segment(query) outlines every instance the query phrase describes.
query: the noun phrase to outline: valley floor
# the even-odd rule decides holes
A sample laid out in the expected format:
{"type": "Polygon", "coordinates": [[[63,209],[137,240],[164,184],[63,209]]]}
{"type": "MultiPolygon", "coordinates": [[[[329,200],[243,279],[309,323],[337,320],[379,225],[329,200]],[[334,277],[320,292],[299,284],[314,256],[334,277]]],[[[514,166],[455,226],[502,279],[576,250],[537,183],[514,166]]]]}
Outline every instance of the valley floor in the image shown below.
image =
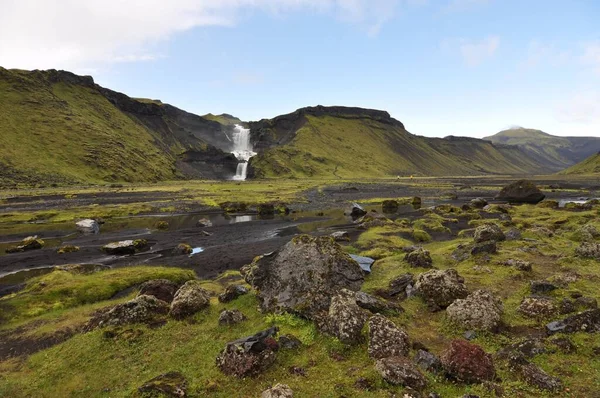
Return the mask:
{"type": "MultiPolygon", "coordinates": [[[[460,206],[479,196],[491,202],[502,186],[516,179],[509,177],[461,178],[457,177],[351,181],[329,180],[272,180],[240,182],[177,182],[148,185],[38,189],[0,192],[0,396],[14,397],[101,396],[130,396],[145,382],[160,374],[179,370],[188,381],[188,396],[256,397],[269,386],[281,382],[289,385],[297,397],[388,396],[402,393],[403,388],[383,382],[368,356],[365,343],[350,347],[316,329],[312,323],[296,316],[259,313],[254,292],[224,305],[215,298],[227,285],[244,283],[238,271],[256,256],[276,250],[298,234],[327,235],[337,231],[348,231],[350,241],[342,243],[344,251],[377,259],[361,290],[378,295],[400,274],[426,272],[405,262],[405,247],[419,244],[431,253],[434,268],[457,270],[471,292],[483,287],[500,297],[505,307],[501,326],[495,333],[478,331],[472,341],[492,354],[507,346],[528,339],[540,339],[546,350],[530,361],[563,381],[563,388],[556,392],[542,391],[515,375],[500,359],[496,365],[497,377],[492,383],[467,385],[427,372],[428,390],[446,398],[470,393],[485,397],[502,390],[507,397],[546,396],[600,397],[600,334],[579,332],[564,336],[575,348],[564,351],[544,331],[545,323],[565,317],[557,313],[534,318],[525,316],[518,310],[533,280],[549,280],[559,287],[548,295],[556,305],[577,295],[599,300],[600,261],[575,255],[582,239],[580,230],[585,224],[600,229],[598,204],[588,208],[549,208],[538,205],[511,206],[507,216],[496,208],[463,210],[460,206]],[[180,283],[196,277],[213,296],[209,309],[182,321],[170,320],[160,327],[136,324],[121,328],[83,332],[83,326],[96,310],[133,299],[141,282],[163,278],[180,283]],[[276,364],[260,376],[241,380],[221,374],[214,363],[225,343],[257,332],[275,324],[282,334],[294,334],[304,343],[298,350],[278,352],[276,364]],[[452,256],[460,245],[470,245],[474,227],[494,222],[506,232],[516,228],[523,237],[499,243],[498,254],[469,256],[459,261],[452,256]],[[354,201],[383,215],[382,202],[393,198],[401,204],[381,225],[361,228],[343,212],[354,201]],[[100,250],[108,242],[146,238],[149,247],[131,256],[107,255],[100,250]],[[36,235],[46,243],[41,249],[9,254],[3,252],[29,235],[36,235]],[[80,235],[75,228],[76,219],[101,217],[100,235],[80,235]],[[220,310],[236,308],[249,318],[235,326],[218,326],[220,310]],[[258,215],[258,205],[265,203],[283,204],[289,208],[289,214],[258,215]],[[80,273],[53,268],[71,264],[95,264],[100,271],[80,273]],[[531,262],[533,270],[525,272],[503,265],[508,259],[531,262]],[[199,251],[192,255],[173,255],[173,248],[182,242],[199,251]],[[66,245],[79,247],[77,252],[58,254],[57,249],[66,245]],[[422,209],[407,205],[414,196],[422,197],[422,209]]],[[[444,311],[432,312],[425,301],[416,297],[399,302],[405,311],[388,317],[406,330],[415,348],[417,342],[439,355],[454,338],[461,338],[466,330],[449,322],[444,311]]],[[[600,179],[549,176],[533,178],[550,200],[573,200],[598,197],[600,179]]]]}

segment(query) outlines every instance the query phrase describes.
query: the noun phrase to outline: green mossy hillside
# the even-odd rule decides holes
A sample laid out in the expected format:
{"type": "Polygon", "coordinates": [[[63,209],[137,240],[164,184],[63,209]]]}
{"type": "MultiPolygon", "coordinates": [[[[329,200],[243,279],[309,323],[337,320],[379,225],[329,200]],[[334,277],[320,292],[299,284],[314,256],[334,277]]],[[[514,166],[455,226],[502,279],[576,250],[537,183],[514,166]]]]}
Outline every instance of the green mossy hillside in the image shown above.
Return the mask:
{"type": "Polygon", "coordinates": [[[570,175],[576,174],[587,175],[600,174],[600,152],[595,154],[583,161],[559,173],[559,174],[570,175]]]}

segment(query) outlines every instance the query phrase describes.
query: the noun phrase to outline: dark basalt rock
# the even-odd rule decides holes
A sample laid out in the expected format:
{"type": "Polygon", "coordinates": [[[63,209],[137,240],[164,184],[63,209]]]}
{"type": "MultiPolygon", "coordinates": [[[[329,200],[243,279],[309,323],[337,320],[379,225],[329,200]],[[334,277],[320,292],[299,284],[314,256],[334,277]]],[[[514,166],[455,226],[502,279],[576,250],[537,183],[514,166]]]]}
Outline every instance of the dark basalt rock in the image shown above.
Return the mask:
{"type": "Polygon", "coordinates": [[[413,267],[430,268],[434,265],[429,251],[422,248],[418,248],[418,249],[406,254],[404,259],[413,267]]]}
{"type": "Polygon", "coordinates": [[[280,336],[278,341],[281,349],[296,349],[302,346],[302,342],[296,337],[292,335],[288,334],[280,336]]]}
{"type": "Polygon", "coordinates": [[[373,313],[398,313],[404,311],[402,307],[398,304],[381,299],[367,293],[360,291],[355,293],[355,298],[356,304],[360,307],[369,311],[373,313]]]}
{"type": "Polygon", "coordinates": [[[152,396],[156,395],[169,397],[178,398],[187,396],[187,382],[184,376],[178,372],[171,372],[157,376],[150,380],[137,389],[140,393],[152,396]]]}
{"type": "Polygon", "coordinates": [[[547,281],[531,281],[530,284],[530,290],[532,294],[541,294],[548,293],[552,291],[557,289],[558,287],[552,283],[547,281]]]}
{"type": "Polygon", "coordinates": [[[439,358],[435,355],[427,351],[423,350],[418,350],[414,357],[414,361],[417,365],[419,367],[425,371],[432,373],[440,373],[443,369],[442,364],[439,358]]]}
{"type": "Polygon", "coordinates": [[[526,180],[520,180],[508,185],[502,189],[496,197],[496,199],[506,201],[510,203],[525,203],[536,204],[542,201],[546,197],[537,187],[533,182],[526,180]]]}
{"type": "Polygon", "coordinates": [[[471,255],[488,254],[496,254],[497,252],[497,245],[496,241],[488,241],[484,242],[478,243],[473,246],[470,251],[471,255]]]}
{"type": "Polygon", "coordinates": [[[415,284],[415,289],[425,300],[442,309],[447,307],[457,299],[462,299],[468,296],[468,291],[464,283],[464,278],[461,277],[456,270],[452,269],[446,270],[433,270],[419,275],[415,284]]]}
{"type": "Polygon", "coordinates": [[[146,295],[152,296],[158,299],[170,304],[172,302],[176,292],[177,292],[179,286],[175,283],[171,281],[164,279],[158,279],[156,280],[152,280],[145,282],[140,286],[140,290],[137,296],[146,295]]]}
{"type": "Polygon", "coordinates": [[[241,322],[247,319],[247,318],[243,313],[236,309],[231,310],[224,310],[220,313],[218,322],[220,326],[229,325],[233,325],[241,322]]]}
{"type": "Polygon", "coordinates": [[[408,358],[401,356],[394,356],[380,359],[376,363],[375,368],[386,381],[392,384],[405,386],[417,390],[423,390],[427,385],[427,380],[413,363],[408,358]]]}
{"type": "Polygon", "coordinates": [[[399,205],[398,201],[394,200],[386,200],[382,202],[382,211],[385,213],[395,213],[399,210],[399,205]]]}
{"type": "Polygon", "coordinates": [[[263,372],[274,363],[276,357],[275,353],[279,347],[275,337],[278,331],[277,327],[273,327],[251,336],[243,338],[227,343],[226,348],[216,357],[216,365],[224,374],[240,377],[255,376],[263,372]]]}
{"type": "Polygon", "coordinates": [[[389,286],[387,293],[390,297],[398,296],[398,298],[402,299],[406,298],[407,294],[406,292],[409,285],[411,286],[414,285],[414,278],[413,274],[404,274],[390,281],[389,286]]]}
{"type": "Polygon", "coordinates": [[[225,291],[218,296],[219,302],[223,303],[227,303],[236,299],[240,296],[248,293],[248,289],[244,286],[240,285],[230,285],[226,287],[225,291]]]}
{"type": "Polygon", "coordinates": [[[553,391],[557,391],[562,388],[562,384],[561,380],[548,374],[537,366],[526,360],[522,355],[515,354],[509,357],[509,366],[512,371],[518,373],[526,383],[543,390],[553,391]]]}
{"type": "Polygon", "coordinates": [[[561,332],[564,333],[586,332],[591,333],[600,332],[600,309],[595,309],[582,312],[578,314],[570,316],[562,320],[552,322],[546,325],[547,334],[552,334],[561,332]]]}
{"type": "Polygon", "coordinates": [[[356,203],[354,203],[345,211],[345,215],[350,215],[353,219],[357,219],[367,214],[367,212],[363,207],[356,203]]]}

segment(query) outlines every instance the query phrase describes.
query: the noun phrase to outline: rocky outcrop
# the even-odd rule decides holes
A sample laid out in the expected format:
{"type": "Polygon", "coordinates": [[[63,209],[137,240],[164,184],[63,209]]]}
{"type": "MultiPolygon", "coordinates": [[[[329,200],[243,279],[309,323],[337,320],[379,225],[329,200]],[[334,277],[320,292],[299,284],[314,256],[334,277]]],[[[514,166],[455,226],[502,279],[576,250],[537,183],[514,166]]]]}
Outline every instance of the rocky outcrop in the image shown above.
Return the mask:
{"type": "Polygon", "coordinates": [[[401,356],[394,356],[380,359],[376,361],[375,368],[383,378],[383,379],[392,384],[405,386],[418,391],[424,389],[427,385],[427,380],[419,370],[408,358],[401,356]]]}
{"type": "Polygon", "coordinates": [[[430,268],[434,265],[429,251],[422,248],[419,248],[415,250],[406,254],[404,259],[413,267],[430,268]]]}
{"type": "Polygon", "coordinates": [[[329,237],[313,237],[306,235],[301,235],[293,239],[276,252],[256,258],[252,264],[243,267],[241,271],[245,279],[257,292],[261,307],[264,311],[286,311],[296,313],[313,320],[321,320],[328,313],[332,297],[343,288],[355,291],[359,290],[364,280],[364,274],[358,263],[342,250],[342,248],[329,237]]]}
{"type": "Polygon", "coordinates": [[[206,290],[202,288],[200,282],[195,280],[190,280],[183,285],[176,293],[171,303],[169,315],[177,319],[181,319],[194,314],[206,308],[210,305],[210,295],[206,290]]]}
{"type": "Polygon", "coordinates": [[[170,373],[163,374],[156,377],[143,384],[138,390],[140,393],[149,396],[160,396],[177,398],[178,397],[186,397],[188,384],[184,376],[179,372],[168,372],[170,373]]]}
{"type": "Polygon", "coordinates": [[[496,199],[510,202],[511,203],[527,203],[536,204],[542,201],[546,197],[537,187],[533,182],[526,180],[520,180],[508,185],[503,188],[496,197],[496,199]]]}
{"type": "Polygon", "coordinates": [[[176,292],[177,292],[179,285],[171,281],[164,279],[159,279],[155,280],[151,280],[143,283],[140,287],[139,296],[144,295],[152,296],[169,304],[172,302],[176,292]]]}
{"type": "Polygon", "coordinates": [[[446,310],[448,317],[450,321],[459,325],[463,328],[479,330],[494,331],[499,325],[503,311],[503,306],[501,301],[488,292],[483,290],[477,290],[464,299],[458,299],[448,306],[446,310]]]}
{"type": "Polygon", "coordinates": [[[278,331],[276,327],[274,327],[250,336],[228,343],[222,352],[216,357],[216,365],[224,374],[239,377],[239,378],[255,376],[263,372],[273,364],[276,358],[275,352],[278,348],[278,344],[275,338],[278,331]]]}
{"type": "Polygon", "coordinates": [[[493,380],[495,373],[495,368],[493,362],[492,357],[488,354],[479,346],[468,342],[464,340],[453,340],[449,348],[443,352],[440,359],[445,370],[449,375],[459,381],[467,383],[481,383],[493,380]]]}
{"type": "Polygon", "coordinates": [[[433,270],[419,275],[415,284],[415,288],[418,294],[429,303],[435,307],[442,308],[446,308],[457,299],[465,298],[468,294],[468,290],[464,284],[464,279],[460,276],[456,270],[452,269],[446,270],[433,270]]]}
{"type": "Polygon", "coordinates": [[[370,357],[374,359],[378,359],[395,356],[407,356],[409,351],[409,339],[407,333],[403,330],[399,328],[391,321],[382,315],[376,314],[369,319],[368,323],[369,335],[368,352],[370,357]]]}

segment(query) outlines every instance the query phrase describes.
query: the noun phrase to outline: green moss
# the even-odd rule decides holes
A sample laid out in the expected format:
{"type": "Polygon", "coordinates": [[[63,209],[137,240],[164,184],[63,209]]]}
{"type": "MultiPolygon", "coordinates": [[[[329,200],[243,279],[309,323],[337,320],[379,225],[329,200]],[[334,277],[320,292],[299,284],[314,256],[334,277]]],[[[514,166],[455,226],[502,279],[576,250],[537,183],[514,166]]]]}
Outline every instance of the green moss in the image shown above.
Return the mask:
{"type": "Polygon", "coordinates": [[[427,242],[431,241],[431,237],[426,231],[418,229],[416,229],[412,231],[412,235],[413,239],[417,242],[427,242]]]}

